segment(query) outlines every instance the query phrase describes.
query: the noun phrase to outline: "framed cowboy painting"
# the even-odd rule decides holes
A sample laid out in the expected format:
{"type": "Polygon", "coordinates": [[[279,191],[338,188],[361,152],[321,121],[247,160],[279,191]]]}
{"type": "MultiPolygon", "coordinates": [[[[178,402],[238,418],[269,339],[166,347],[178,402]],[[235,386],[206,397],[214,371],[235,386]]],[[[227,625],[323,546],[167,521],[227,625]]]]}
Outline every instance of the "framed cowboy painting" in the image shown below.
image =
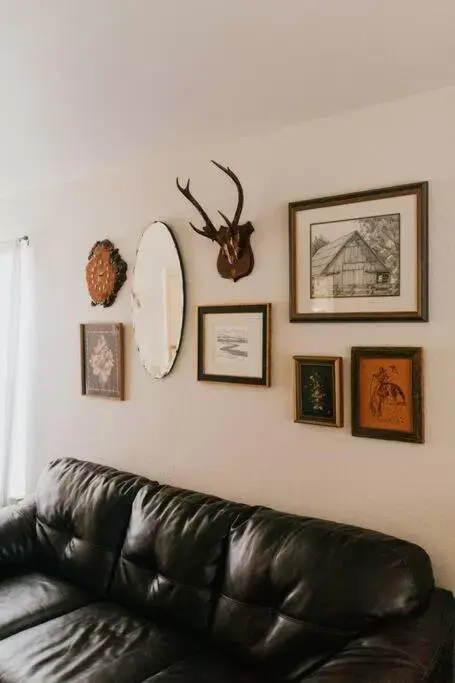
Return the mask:
{"type": "Polygon", "coordinates": [[[418,347],[355,347],[351,349],[352,413],[352,435],[357,436],[420,443],[424,443],[422,349],[418,347]]]}

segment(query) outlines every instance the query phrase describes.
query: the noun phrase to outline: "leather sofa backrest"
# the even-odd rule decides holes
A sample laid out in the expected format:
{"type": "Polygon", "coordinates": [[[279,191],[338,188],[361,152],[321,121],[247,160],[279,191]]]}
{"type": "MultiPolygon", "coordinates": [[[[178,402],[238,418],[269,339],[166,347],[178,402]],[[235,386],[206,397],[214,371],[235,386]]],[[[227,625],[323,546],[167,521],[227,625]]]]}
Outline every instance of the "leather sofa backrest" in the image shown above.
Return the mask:
{"type": "Polygon", "coordinates": [[[238,521],[231,531],[228,544],[225,577],[214,620],[213,636],[217,644],[236,656],[266,667],[268,671],[291,681],[298,680],[301,675],[327,659],[329,655],[343,647],[358,634],[368,631],[381,620],[405,616],[426,604],[434,587],[431,563],[426,553],[418,546],[375,532],[322,520],[289,515],[262,508],[257,510],[247,519],[238,521]]]}
{"type": "Polygon", "coordinates": [[[426,606],[434,586],[430,559],[420,547],[376,532],[327,521],[286,514],[264,508],[246,506],[201,493],[166,486],[110,468],[70,459],[51,462],[39,481],[36,497],[38,542],[44,570],[96,591],[153,619],[161,619],[193,633],[209,637],[217,647],[253,665],[264,667],[271,675],[290,682],[298,680],[360,634],[368,632],[380,622],[406,616],[426,606]]]}
{"type": "Polygon", "coordinates": [[[130,515],[132,502],[137,492],[148,480],[104,466],[68,458],[63,458],[49,463],[39,480],[36,493],[37,525],[37,539],[43,569],[73,583],[103,594],[112,576],[112,571],[122,544],[130,515]]]}
{"type": "Polygon", "coordinates": [[[135,498],[125,540],[109,594],[111,598],[153,619],[162,619],[189,631],[202,633],[207,632],[209,621],[219,594],[224,575],[226,561],[225,557],[231,525],[243,516],[251,514],[253,508],[227,501],[208,495],[166,486],[158,488],[149,485],[142,488],[135,498]]]}

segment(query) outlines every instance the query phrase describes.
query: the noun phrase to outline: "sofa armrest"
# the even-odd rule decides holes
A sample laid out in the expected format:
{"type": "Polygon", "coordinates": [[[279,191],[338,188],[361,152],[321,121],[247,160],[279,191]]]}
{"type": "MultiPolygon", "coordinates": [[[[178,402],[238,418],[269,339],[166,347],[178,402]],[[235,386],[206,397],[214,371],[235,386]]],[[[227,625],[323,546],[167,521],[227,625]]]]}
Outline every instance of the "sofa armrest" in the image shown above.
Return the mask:
{"type": "Polygon", "coordinates": [[[35,566],[37,545],[36,538],[36,509],[34,501],[25,501],[21,503],[0,508],[0,580],[9,575],[31,569],[35,566]]]}
{"type": "Polygon", "coordinates": [[[311,675],[303,679],[303,683],[452,683],[452,672],[454,613],[454,601],[451,593],[439,589],[434,591],[428,608],[420,615],[400,620],[368,636],[355,640],[311,675]]]}

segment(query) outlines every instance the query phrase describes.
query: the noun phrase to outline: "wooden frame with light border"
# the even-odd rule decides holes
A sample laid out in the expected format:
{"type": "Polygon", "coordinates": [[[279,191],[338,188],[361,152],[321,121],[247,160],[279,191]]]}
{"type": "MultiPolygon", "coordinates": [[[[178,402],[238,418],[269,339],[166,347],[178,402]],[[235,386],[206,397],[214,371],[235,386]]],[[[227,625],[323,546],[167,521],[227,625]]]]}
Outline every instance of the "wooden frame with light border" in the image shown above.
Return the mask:
{"type": "Polygon", "coordinates": [[[388,321],[429,322],[428,263],[428,181],[376,189],[294,202],[289,204],[289,310],[290,322],[351,322],[358,321],[367,322],[388,321]],[[350,204],[372,200],[387,199],[415,194],[416,198],[417,282],[416,309],[412,311],[344,312],[323,312],[319,313],[309,312],[298,312],[297,305],[297,276],[296,217],[299,211],[322,208],[344,204],[350,204]]]}
{"type": "Polygon", "coordinates": [[[271,303],[264,304],[245,304],[223,305],[211,305],[199,306],[197,312],[197,375],[198,381],[208,381],[213,382],[243,384],[253,386],[262,386],[269,387],[271,384],[271,303]],[[204,335],[204,316],[208,314],[221,314],[223,313],[230,313],[234,314],[249,313],[258,313],[262,314],[262,370],[261,377],[249,377],[207,374],[204,369],[205,342],[204,335]]]}

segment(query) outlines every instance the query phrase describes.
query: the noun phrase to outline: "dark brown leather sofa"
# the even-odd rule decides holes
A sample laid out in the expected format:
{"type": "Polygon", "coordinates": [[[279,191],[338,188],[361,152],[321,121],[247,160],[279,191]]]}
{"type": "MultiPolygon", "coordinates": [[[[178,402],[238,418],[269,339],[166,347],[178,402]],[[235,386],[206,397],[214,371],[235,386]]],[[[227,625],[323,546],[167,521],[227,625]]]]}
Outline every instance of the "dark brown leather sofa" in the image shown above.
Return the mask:
{"type": "Polygon", "coordinates": [[[259,507],[251,507],[160,484],[91,463],[66,458],[50,463],[40,480],[34,502],[0,511],[0,683],[332,683],[450,683],[452,666],[453,599],[450,593],[434,588],[431,564],[427,554],[415,545],[371,531],[315,519],[294,516],[259,507]]]}

